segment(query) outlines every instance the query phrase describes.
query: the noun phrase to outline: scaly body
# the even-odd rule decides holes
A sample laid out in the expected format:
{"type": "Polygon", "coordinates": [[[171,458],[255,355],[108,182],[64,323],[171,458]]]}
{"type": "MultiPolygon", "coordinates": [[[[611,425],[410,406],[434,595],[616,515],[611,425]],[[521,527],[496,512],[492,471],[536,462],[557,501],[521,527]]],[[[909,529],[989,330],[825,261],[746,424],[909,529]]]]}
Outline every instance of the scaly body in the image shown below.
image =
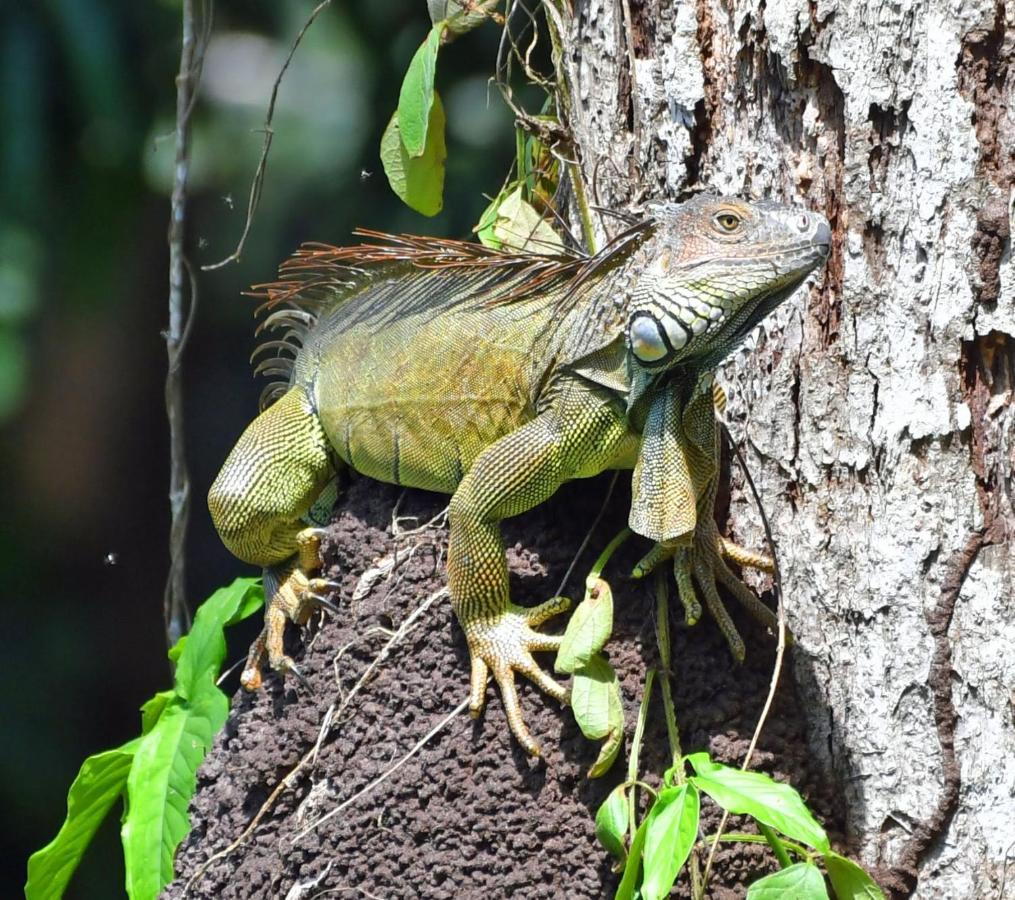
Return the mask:
{"type": "Polygon", "coordinates": [[[328,585],[318,577],[317,534],[302,518],[343,465],[382,481],[451,493],[448,574],[453,603],[472,655],[472,712],[481,711],[489,670],[500,685],[511,728],[527,750],[539,752],[520,713],[514,679],[519,671],[562,702],[567,691],[538,667],[531,653],[558,648],[560,639],[536,629],[568,604],[558,597],[530,610],[511,603],[499,522],[543,502],[564,482],[613,468],[634,469],[631,527],[657,544],[638,568],[639,575],[670,559],[689,623],[700,618],[702,597],[739,658],[744,647],[717,594],[717,580],[766,624],[772,615],[726,567],[723,556],[764,568],[768,562],[721,539],[711,516],[718,470],[710,371],[756,322],[780,303],[827,254],[830,228],[820,216],[769,204],[700,197],[679,206],[666,206],[597,256],[585,259],[500,253],[456,242],[401,238],[355,248],[306,248],[283,268],[283,279],[264,290],[273,312],[264,325],[283,328],[300,349],[291,365],[281,359],[261,364],[286,379],[273,393],[279,396],[243,434],[212,488],[208,501],[218,530],[235,555],[265,567],[269,601],[264,632],[251,651],[242,683],[256,688],[264,654],[274,669],[296,670],[281,648],[286,620],[303,622],[328,585]]]}

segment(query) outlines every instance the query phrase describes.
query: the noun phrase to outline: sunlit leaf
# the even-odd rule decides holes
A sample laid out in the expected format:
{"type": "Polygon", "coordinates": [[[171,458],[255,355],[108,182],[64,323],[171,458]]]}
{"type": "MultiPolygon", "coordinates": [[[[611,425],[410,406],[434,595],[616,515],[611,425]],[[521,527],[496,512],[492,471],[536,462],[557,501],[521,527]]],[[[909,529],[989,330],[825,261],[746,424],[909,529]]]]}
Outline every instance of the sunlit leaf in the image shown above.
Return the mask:
{"type": "Polygon", "coordinates": [[[594,655],[588,663],[576,672],[573,680],[571,702],[575,717],[584,735],[592,740],[606,737],[617,725],[615,707],[619,707],[619,686],[616,674],[611,665],[602,656],[594,655]]]}
{"type": "Polygon", "coordinates": [[[623,860],[626,855],[625,840],[628,829],[628,803],[625,785],[618,785],[600,806],[596,814],[595,823],[595,833],[600,843],[614,856],[619,860],[623,860]]]}
{"type": "Polygon", "coordinates": [[[427,141],[423,156],[411,158],[402,143],[397,111],[392,117],[382,137],[380,153],[383,167],[393,191],[411,208],[427,216],[436,215],[442,208],[446,153],[444,130],[445,126],[445,116],[439,96],[435,90],[427,134],[427,141]]]}
{"type": "Polygon", "coordinates": [[[127,811],[121,832],[126,868],[126,889],[131,900],[148,900],[155,897],[173,877],[173,859],[177,847],[190,829],[187,808],[195,787],[196,772],[228,712],[228,700],[216,689],[204,693],[193,703],[177,699],[166,706],[153,729],[140,740],[127,781],[127,811]]]}
{"type": "Polygon", "coordinates": [[[737,814],[746,814],[794,839],[823,851],[828,851],[830,847],[826,833],[808,809],[798,792],[791,786],[777,782],[762,773],[745,771],[712,762],[707,753],[695,753],[686,757],[697,774],[690,780],[725,810],[737,814]]]}
{"type": "Polygon", "coordinates": [[[136,750],[142,739],[138,738],[119,747],[86,758],[68,792],[67,815],[64,823],[53,840],[31,856],[28,862],[28,878],[25,887],[25,900],[49,900],[62,896],[94,834],[115,801],[122,795],[136,750]]]}
{"type": "Polygon", "coordinates": [[[561,238],[553,229],[523,197],[523,190],[520,185],[500,203],[494,228],[494,236],[506,247],[534,252],[552,254],[563,248],[561,238]]]}
{"type": "Polygon", "coordinates": [[[622,878],[615,895],[614,900],[633,900],[638,881],[638,877],[642,867],[643,852],[647,827],[647,817],[638,827],[632,840],[630,849],[625,866],[622,878]]]}
{"type": "Polygon", "coordinates": [[[668,895],[696,840],[699,815],[699,796],[693,785],[685,784],[678,787],[666,789],[659,794],[648,815],[644,854],[644,875],[641,891],[644,900],[660,900],[668,895]]]}
{"type": "Polygon", "coordinates": [[[611,634],[613,625],[613,599],[610,585],[601,578],[594,578],[587,586],[585,597],[575,610],[566,628],[554,665],[555,671],[559,673],[571,673],[586,664],[592,656],[602,649],[611,634]]]}
{"type": "Polygon", "coordinates": [[[823,877],[819,869],[811,863],[798,863],[755,881],[748,889],[747,900],[829,900],[823,877]]]}
{"type": "Polygon", "coordinates": [[[868,873],[854,862],[833,851],[824,853],[825,866],[837,900],[885,900],[885,895],[868,873]]]}
{"type": "Polygon", "coordinates": [[[410,157],[417,158],[424,154],[434,98],[434,84],[437,60],[441,36],[445,28],[444,21],[438,21],[433,26],[426,39],[413,56],[401,86],[397,114],[403,147],[410,157]]]}

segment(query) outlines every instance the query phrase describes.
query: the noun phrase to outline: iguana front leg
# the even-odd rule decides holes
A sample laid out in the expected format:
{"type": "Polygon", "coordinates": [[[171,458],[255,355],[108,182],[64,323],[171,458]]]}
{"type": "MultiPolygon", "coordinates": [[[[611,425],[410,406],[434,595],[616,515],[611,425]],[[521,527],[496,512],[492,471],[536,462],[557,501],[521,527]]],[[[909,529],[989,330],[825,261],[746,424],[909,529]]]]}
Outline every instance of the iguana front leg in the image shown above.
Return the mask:
{"type": "Polygon", "coordinates": [[[251,647],[240,683],[248,690],[256,690],[262,682],[261,665],[266,655],[272,670],[300,673],[282,648],[286,622],[305,623],[314,607],[328,603],[321,593],[333,585],[320,577],[319,530],[305,527],[304,517],[335,473],[326,437],[306,389],[295,386],[249,425],[228,457],[209,492],[209,510],[223,542],[238,558],[263,567],[266,601],[264,630],[251,647]]]}
{"type": "Polygon", "coordinates": [[[534,757],[540,750],[524,723],[515,686],[515,671],[523,674],[556,699],[566,703],[568,692],[545,673],[532,658],[532,652],[558,650],[561,637],[545,635],[536,630],[545,621],[570,607],[568,599],[554,598],[531,609],[511,603],[506,562],[499,521],[529,510],[549,498],[563,482],[606,469],[628,432],[620,406],[595,390],[571,386],[554,407],[491,445],[476,460],[451,499],[448,574],[453,606],[465,633],[471,656],[471,714],[478,717],[484,706],[488,672],[498,681],[509,726],[522,747],[534,757]]]}
{"type": "Polygon", "coordinates": [[[714,508],[719,478],[719,438],[716,426],[712,377],[706,376],[699,380],[688,397],[683,399],[674,386],[660,390],[653,399],[645,423],[641,456],[635,472],[631,522],[634,531],[657,539],[656,545],[637,565],[632,574],[639,579],[670,558],[687,625],[697,624],[703,611],[700,596],[725,637],[735,660],[744,660],[745,646],[719,595],[717,585],[721,585],[763,625],[775,629],[775,614],[726,566],[725,559],[770,573],[774,569],[771,558],[745,549],[722,537],[714,521],[714,508]]]}

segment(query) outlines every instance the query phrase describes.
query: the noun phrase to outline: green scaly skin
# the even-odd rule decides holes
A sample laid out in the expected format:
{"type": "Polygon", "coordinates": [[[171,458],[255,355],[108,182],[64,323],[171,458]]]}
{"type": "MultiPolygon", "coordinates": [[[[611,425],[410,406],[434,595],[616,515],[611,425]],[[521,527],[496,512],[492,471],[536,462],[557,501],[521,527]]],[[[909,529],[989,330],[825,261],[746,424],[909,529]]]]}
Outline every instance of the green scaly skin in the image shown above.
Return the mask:
{"type": "Polygon", "coordinates": [[[282,268],[282,280],[263,289],[271,313],[263,325],[289,330],[285,339],[264,345],[281,353],[258,368],[284,377],[280,395],[244,432],[210,490],[209,507],[224,544],[242,560],[264,566],[269,600],[264,631],[252,648],[242,682],[249,690],[259,686],[264,655],[274,670],[298,672],[281,647],[286,621],[304,622],[331,584],[319,577],[319,531],[306,527],[306,517],[318,496],[344,466],[385,482],[451,493],[448,574],[451,599],[471,652],[471,711],[480,714],[489,672],[498,681],[511,730],[528,753],[540,752],[523,721],[514,680],[519,672],[563,703],[568,693],[535,663],[533,652],[558,650],[561,637],[543,634],[538,627],[570,605],[561,597],[527,609],[511,603],[500,522],[546,501],[562,483],[613,469],[634,469],[631,529],[657,543],[634,572],[642,576],[665,559],[671,561],[689,625],[701,618],[701,597],[739,660],[745,648],[719,597],[717,581],[767,626],[774,616],[726,566],[723,557],[764,570],[772,563],[721,538],[711,514],[717,489],[718,451],[711,372],[745,334],[828,256],[829,224],[819,215],[776,205],[701,196],[680,205],[663,205],[595,257],[578,259],[502,253],[459,242],[375,235],[386,242],[350,248],[306,247],[282,268]],[[299,348],[291,364],[282,355],[290,343],[299,348]]]}

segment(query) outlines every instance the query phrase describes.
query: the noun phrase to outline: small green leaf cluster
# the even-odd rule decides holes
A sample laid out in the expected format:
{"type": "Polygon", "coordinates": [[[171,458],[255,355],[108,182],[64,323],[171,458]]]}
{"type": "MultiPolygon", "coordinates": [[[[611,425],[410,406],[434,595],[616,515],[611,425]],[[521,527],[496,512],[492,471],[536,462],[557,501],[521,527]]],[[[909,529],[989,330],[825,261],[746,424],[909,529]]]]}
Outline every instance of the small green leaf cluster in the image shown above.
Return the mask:
{"type": "MultiPolygon", "coordinates": [[[[561,238],[544,217],[551,209],[560,174],[558,160],[550,151],[548,144],[537,135],[526,134],[521,128],[516,128],[516,155],[514,177],[509,180],[484,211],[474,229],[480,242],[495,249],[531,250],[544,253],[552,253],[562,249],[561,238]]],[[[559,126],[555,116],[545,113],[531,118],[534,122],[550,129],[559,126]]]]}
{"type": "Polygon", "coordinates": [[[29,858],[25,900],[51,900],[62,896],[98,827],[119,798],[124,801],[121,835],[124,850],[127,895],[133,900],[150,900],[173,878],[173,859],[176,849],[190,829],[187,808],[195,787],[197,770],[228,714],[228,699],[215,683],[227,650],[223,629],[250,616],[264,604],[263,590],[258,579],[241,578],[215,592],[197,611],[192,629],[168,653],[175,666],[174,688],[158,693],[142,706],[142,735],[121,746],[86,758],[69,790],[66,820],[54,840],[29,858]]]}
{"type": "Polygon", "coordinates": [[[611,768],[623,743],[624,731],[624,717],[618,679],[613,667],[600,652],[611,635],[613,624],[613,595],[609,584],[600,577],[603,568],[615,550],[631,533],[625,528],[610,543],[598,559],[586,580],[585,596],[572,615],[564,634],[555,661],[555,672],[562,674],[572,674],[571,707],[577,723],[585,736],[592,740],[605,739],[598,757],[587,773],[590,778],[601,777],[611,768]]]}
{"type": "Polygon", "coordinates": [[[632,806],[627,793],[635,787],[630,782],[618,786],[601,805],[596,816],[596,836],[624,869],[615,900],[630,900],[637,895],[644,900],[658,900],[667,896],[698,840],[700,797],[704,793],[728,813],[751,816],[762,835],[728,834],[722,840],[750,842],[767,841],[784,867],[750,885],[747,897],[752,900],[829,900],[825,877],[817,863],[823,862],[836,900],[883,900],[884,895],[864,869],[832,850],[827,836],[796,790],[761,773],[741,770],[714,762],[706,752],[689,754],[664,774],[663,784],[627,845],[627,837],[632,828],[632,806]],[[685,774],[685,765],[689,765],[694,774],[685,774]],[[791,862],[791,854],[800,861],[791,862]]]}
{"type": "Polygon", "coordinates": [[[438,53],[441,45],[480,25],[491,16],[500,0],[429,0],[428,7],[433,25],[426,38],[413,56],[401,86],[398,105],[381,139],[380,152],[382,164],[392,189],[408,206],[426,216],[434,216],[442,210],[446,159],[445,114],[435,83],[438,53]]]}

